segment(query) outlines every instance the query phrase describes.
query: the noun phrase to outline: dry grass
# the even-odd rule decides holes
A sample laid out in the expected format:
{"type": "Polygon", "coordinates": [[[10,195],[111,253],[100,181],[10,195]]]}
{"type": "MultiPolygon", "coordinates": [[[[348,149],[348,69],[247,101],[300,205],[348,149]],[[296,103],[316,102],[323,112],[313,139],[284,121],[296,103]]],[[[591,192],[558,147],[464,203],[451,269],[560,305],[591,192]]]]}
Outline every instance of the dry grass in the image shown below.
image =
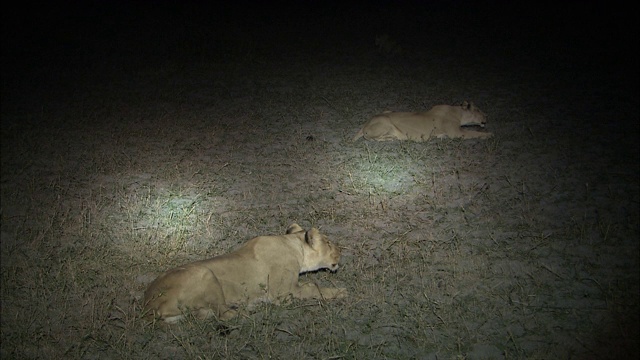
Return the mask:
{"type": "Polygon", "coordinates": [[[428,358],[474,359],[629,358],[638,353],[639,255],[639,199],[637,129],[609,127],[605,119],[637,120],[638,100],[612,88],[613,111],[602,113],[579,107],[593,101],[588,89],[571,115],[563,107],[574,93],[548,101],[548,84],[532,81],[523,90],[519,69],[494,70],[462,66],[454,72],[446,61],[411,59],[411,49],[398,58],[378,57],[373,46],[359,62],[352,59],[327,72],[326,64],[293,59],[283,74],[278,62],[262,55],[246,41],[234,51],[251,54],[243,63],[169,62],[156,68],[88,77],[74,98],[45,98],[37,109],[18,103],[3,107],[1,244],[2,358],[167,359],[269,358],[324,359],[428,358]],[[307,280],[349,288],[349,298],[332,302],[298,301],[282,306],[266,305],[221,327],[217,322],[189,320],[177,325],[148,324],[140,319],[140,300],[145,287],[160,272],[183,263],[224,253],[253,236],[284,232],[290,222],[319,227],[343,248],[342,268],[335,274],[321,272],[302,276],[307,280]],[[497,135],[488,141],[447,140],[424,143],[394,143],[349,142],[366,117],[384,109],[407,110],[471,99],[490,116],[488,128],[497,135]],[[574,118],[593,116],[584,127],[574,118]],[[485,89],[500,83],[490,95],[485,89]]]}

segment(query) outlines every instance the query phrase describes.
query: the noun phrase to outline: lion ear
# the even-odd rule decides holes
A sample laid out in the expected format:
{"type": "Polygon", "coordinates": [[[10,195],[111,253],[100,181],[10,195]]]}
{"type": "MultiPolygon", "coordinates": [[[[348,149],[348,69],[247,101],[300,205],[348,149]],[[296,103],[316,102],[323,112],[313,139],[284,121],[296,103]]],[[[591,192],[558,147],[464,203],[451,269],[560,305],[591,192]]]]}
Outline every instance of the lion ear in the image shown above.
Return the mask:
{"type": "Polygon", "coordinates": [[[304,231],[297,223],[293,223],[287,228],[286,233],[287,234],[297,233],[300,232],[304,231]]]}
{"type": "Polygon", "coordinates": [[[313,248],[315,248],[319,243],[322,239],[322,237],[319,231],[315,228],[312,228],[306,233],[305,238],[306,242],[313,248]]]}
{"type": "Polygon", "coordinates": [[[462,108],[467,109],[469,109],[470,105],[466,100],[462,102],[462,108]]]}

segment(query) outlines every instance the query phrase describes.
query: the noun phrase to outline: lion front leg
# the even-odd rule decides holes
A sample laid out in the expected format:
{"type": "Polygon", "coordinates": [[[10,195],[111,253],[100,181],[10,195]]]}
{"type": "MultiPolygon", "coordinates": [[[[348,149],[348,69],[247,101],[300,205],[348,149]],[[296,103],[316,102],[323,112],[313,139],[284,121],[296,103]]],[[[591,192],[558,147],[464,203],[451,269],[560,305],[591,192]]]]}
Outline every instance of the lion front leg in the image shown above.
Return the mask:
{"type": "Polygon", "coordinates": [[[321,299],[328,300],[332,299],[343,298],[347,296],[347,292],[346,288],[325,288],[321,287],[316,284],[312,283],[304,283],[297,286],[292,293],[293,297],[300,299],[321,299]]]}

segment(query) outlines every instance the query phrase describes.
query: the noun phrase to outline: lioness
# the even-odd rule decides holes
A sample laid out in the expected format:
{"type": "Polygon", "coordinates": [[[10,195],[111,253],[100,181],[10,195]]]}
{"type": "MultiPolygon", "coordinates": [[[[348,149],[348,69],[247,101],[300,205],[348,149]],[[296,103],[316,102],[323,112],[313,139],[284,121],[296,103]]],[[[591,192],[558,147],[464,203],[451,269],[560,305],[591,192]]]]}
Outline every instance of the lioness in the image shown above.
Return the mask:
{"type": "Polygon", "coordinates": [[[286,235],[276,236],[262,236],[251,239],[235,251],[209,259],[188,264],[168,271],[153,281],[145,292],[144,307],[145,316],[164,320],[168,323],[174,323],[183,318],[186,312],[192,312],[197,318],[204,319],[213,316],[225,320],[236,315],[238,307],[243,304],[252,305],[262,301],[277,303],[290,296],[301,299],[332,299],[346,296],[346,288],[323,288],[311,283],[298,284],[299,273],[327,268],[332,271],[337,271],[340,257],[340,250],[315,228],[306,232],[298,225],[294,223],[286,230],[286,235]]]}
{"type": "Polygon", "coordinates": [[[353,142],[362,137],[368,140],[386,141],[391,140],[402,140],[425,141],[432,137],[443,138],[486,138],[491,137],[493,133],[476,131],[462,128],[462,126],[478,125],[484,128],[486,121],[486,115],[473,105],[465,102],[460,106],[438,105],[426,112],[392,112],[388,111],[377,115],[367,122],[354,137],[353,142]]]}
{"type": "Polygon", "coordinates": [[[382,34],[384,35],[377,36],[375,40],[375,44],[379,52],[389,55],[396,55],[402,53],[402,47],[395,42],[388,34],[382,34]]]}

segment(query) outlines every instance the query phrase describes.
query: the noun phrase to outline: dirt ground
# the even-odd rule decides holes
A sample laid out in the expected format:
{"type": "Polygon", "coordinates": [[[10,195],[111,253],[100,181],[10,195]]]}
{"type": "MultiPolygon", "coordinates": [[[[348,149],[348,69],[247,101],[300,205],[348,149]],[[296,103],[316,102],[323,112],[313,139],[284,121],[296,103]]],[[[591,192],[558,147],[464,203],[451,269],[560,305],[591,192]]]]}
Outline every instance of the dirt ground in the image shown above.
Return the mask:
{"type": "MultiPolygon", "coordinates": [[[[634,41],[615,17],[598,17],[605,29],[563,27],[562,14],[542,21],[540,12],[516,19],[486,17],[492,10],[435,8],[370,10],[362,16],[321,8],[308,18],[246,16],[242,23],[190,12],[159,11],[120,32],[69,35],[61,26],[51,36],[69,41],[50,43],[35,35],[14,43],[3,29],[1,232],[1,358],[54,358],[101,359],[550,359],[632,359],[638,354],[640,277],[640,103],[637,57],[625,53],[634,41]],[[349,289],[348,298],[334,301],[295,301],[282,306],[267,305],[226,323],[191,319],[176,325],[151,324],[141,319],[141,294],[152,279],[169,268],[227,252],[254,236],[283,233],[291,222],[319,229],[342,247],[341,267],[335,274],[325,271],[302,275],[300,279],[349,289]],[[433,140],[423,143],[350,141],[361,125],[381,110],[412,111],[471,100],[489,116],[486,130],[495,133],[489,140],[433,140]],[[386,34],[385,46],[376,45],[376,38],[386,34]],[[394,27],[401,18],[414,25],[394,27]]],[[[104,29],[115,20],[106,15],[86,19],[86,29],[104,29]]],[[[595,19],[597,8],[572,24],[595,19]]],[[[129,25],[134,16],[117,20],[129,25]]]]}

